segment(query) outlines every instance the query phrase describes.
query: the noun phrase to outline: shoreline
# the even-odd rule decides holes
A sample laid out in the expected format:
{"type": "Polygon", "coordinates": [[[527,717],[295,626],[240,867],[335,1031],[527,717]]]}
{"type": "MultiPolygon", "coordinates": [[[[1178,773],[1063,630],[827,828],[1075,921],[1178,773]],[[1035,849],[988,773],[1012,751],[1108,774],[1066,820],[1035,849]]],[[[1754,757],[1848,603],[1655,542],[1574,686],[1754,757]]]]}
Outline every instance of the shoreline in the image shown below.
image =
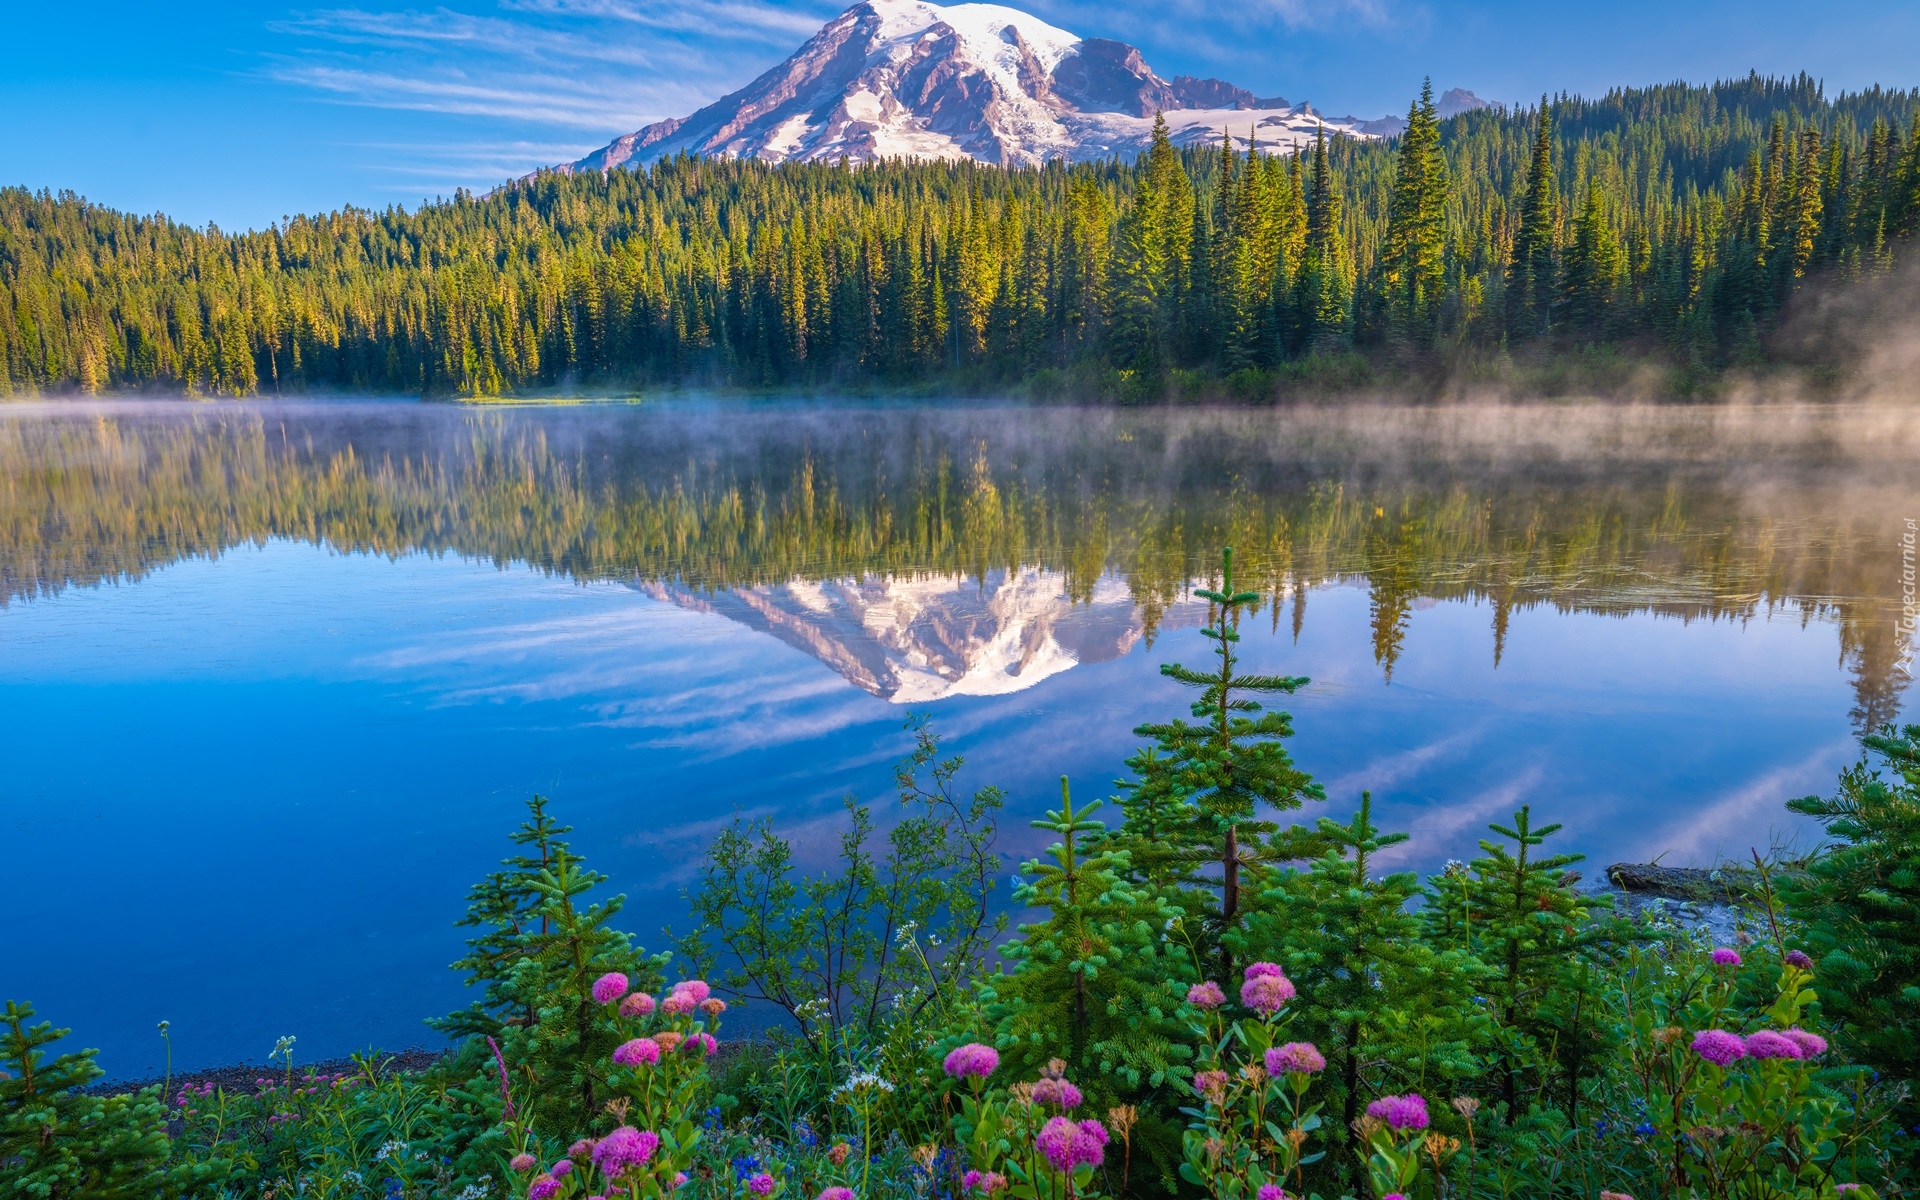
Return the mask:
{"type": "MultiPolygon", "coordinates": [[[[130,1080],[99,1079],[81,1089],[87,1093],[104,1095],[134,1093],[152,1087],[177,1088],[208,1083],[234,1094],[254,1095],[265,1089],[260,1086],[262,1080],[273,1086],[286,1080],[286,1068],[260,1064],[238,1063],[177,1071],[169,1077],[162,1075],[130,1080]]],[[[452,1048],[437,1050],[416,1046],[404,1050],[375,1052],[373,1057],[382,1069],[393,1068],[409,1072],[423,1071],[450,1057],[452,1048]]],[[[312,1073],[327,1075],[359,1075],[361,1068],[350,1055],[295,1064],[293,1072],[296,1083],[312,1073]]]]}

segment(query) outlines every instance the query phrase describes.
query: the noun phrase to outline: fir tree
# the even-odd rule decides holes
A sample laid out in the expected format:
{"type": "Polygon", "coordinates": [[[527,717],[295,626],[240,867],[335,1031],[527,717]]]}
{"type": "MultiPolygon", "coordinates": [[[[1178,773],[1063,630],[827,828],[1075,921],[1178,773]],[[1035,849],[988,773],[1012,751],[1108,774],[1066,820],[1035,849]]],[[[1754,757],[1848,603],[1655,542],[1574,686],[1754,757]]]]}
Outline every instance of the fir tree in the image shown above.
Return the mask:
{"type": "Polygon", "coordinates": [[[1509,331],[1524,337],[1544,332],[1550,327],[1552,302],[1555,291],[1558,212],[1557,186],[1553,164],[1553,117],[1547,99],[1543,96],[1539,110],[1531,158],[1518,208],[1518,220],[1508,272],[1507,290],[1509,331]]]}
{"type": "Polygon", "coordinates": [[[1349,340],[1350,293],[1340,241],[1341,218],[1339,189],[1329,162],[1324,125],[1317,128],[1310,188],[1306,204],[1306,223],[1303,259],[1296,286],[1295,309],[1302,353],[1333,354],[1345,349],[1349,340]]]}
{"type": "Polygon", "coordinates": [[[1328,1057],[1328,1101],[1341,1118],[1328,1123],[1328,1134],[1344,1148],[1340,1159],[1351,1189],[1364,1177],[1350,1134],[1366,1103],[1374,1097],[1472,1077],[1480,1066],[1472,1053],[1476,1021],[1470,1014],[1474,979],[1485,970],[1464,950],[1433,947],[1421,939],[1421,919],[1409,907],[1420,892],[1418,877],[1409,871],[1377,876],[1375,855],[1408,840],[1405,833],[1384,834],[1371,823],[1371,794],[1363,792],[1360,806],[1347,824],[1319,817],[1317,833],[1326,850],[1304,870],[1284,870],[1266,892],[1247,933],[1248,954],[1279,962],[1298,988],[1291,1036],[1314,1042],[1328,1057]]]}
{"type": "Polygon", "coordinates": [[[1430,78],[1423,85],[1420,98],[1409,107],[1406,130],[1400,137],[1381,269],[1387,307],[1395,334],[1423,346],[1431,341],[1445,282],[1447,172],[1430,78]]]}
{"type": "MultiPolygon", "coordinates": [[[[1175,1017],[1192,967],[1176,957],[1163,932],[1180,918],[1180,911],[1129,880],[1128,853],[1102,836],[1105,826],[1091,816],[1103,806],[1099,800],[1075,810],[1063,776],[1061,807],[1031,824],[1060,836],[1042,858],[1023,864],[1013,899],[1024,907],[1046,913],[1045,921],[1018,926],[1019,940],[1002,948],[1013,971],[988,976],[978,985],[984,1014],[1013,1077],[1032,1078],[1048,1060],[1061,1057],[1097,1112],[1111,1103],[1141,1099],[1164,1087],[1178,1087],[1192,1060],[1191,1032],[1175,1017]]],[[[1177,1154],[1178,1126],[1150,1113],[1133,1136],[1168,1173],[1177,1154]]]]}
{"type": "Polygon", "coordinates": [[[1566,253],[1564,303],[1568,324],[1588,338],[1598,338],[1605,334],[1605,322],[1624,263],[1621,248],[1611,226],[1599,182],[1590,183],[1566,253]]]}
{"type": "Polygon", "coordinates": [[[32,1025],[33,1006],[8,1000],[0,1030],[0,1172],[0,1193],[23,1200],[142,1200],[178,1192],[188,1183],[213,1180],[218,1163],[169,1171],[166,1166],[171,1149],[165,1130],[167,1115],[157,1086],[132,1094],[96,1097],[81,1089],[102,1075],[91,1049],[48,1056],[47,1048],[71,1033],[43,1021],[32,1025]]]}
{"type": "Polygon", "coordinates": [[[1289,714],[1265,710],[1253,695],[1295,692],[1307,678],[1243,674],[1236,651],[1241,613],[1260,599],[1257,593],[1236,589],[1231,549],[1224,551],[1220,588],[1195,590],[1195,595],[1208,601],[1215,620],[1200,632],[1214,643],[1218,667],[1203,673],[1176,663],[1162,664],[1161,674],[1202,692],[1190,707],[1197,724],[1180,719],[1139,726],[1135,732],[1155,743],[1127,760],[1135,780],[1121,784],[1126,792],[1120,844],[1131,852],[1137,876],[1159,886],[1194,919],[1201,931],[1200,953],[1229,975],[1234,939],[1242,926],[1242,871],[1263,869],[1260,864],[1295,857],[1310,844],[1261,816],[1263,807],[1283,811],[1299,808],[1305,799],[1325,799],[1323,790],[1292,762],[1282,741],[1293,733],[1289,714]]]}
{"type": "Polygon", "coordinates": [[[1499,1083],[1510,1121],[1521,1116],[1521,1090],[1529,1077],[1542,1086],[1550,1052],[1562,1065],[1572,1064],[1570,1094],[1577,1094],[1577,1070],[1598,1030],[1590,1018],[1580,1025],[1580,1009],[1556,1004],[1555,992],[1584,987],[1578,959],[1604,943],[1631,935],[1590,920],[1593,910],[1611,907],[1609,898],[1585,896],[1572,888],[1579,876],[1567,869],[1585,858],[1578,854],[1535,856],[1534,849],[1563,827],[1557,824],[1534,827],[1529,805],[1515,812],[1512,827],[1490,824],[1490,830],[1514,845],[1481,839],[1483,857],[1431,879],[1427,888],[1424,921],[1428,940],[1435,948],[1468,950],[1489,969],[1481,985],[1498,1023],[1499,1083]],[[1572,1014],[1573,1021],[1556,1021],[1556,1011],[1572,1014]]]}
{"type": "MultiPolygon", "coordinates": [[[[1881,756],[1896,776],[1889,782],[1863,762],[1841,773],[1837,794],[1830,798],[1811,796],[1789,802],[1788,808],[1821,821],[1835,845],[1813,861],[1804,880],[1789,880],[1785,890],[1790,909],[1803,926],[1806,948],[1816,960],[1819,994],[1824,1012],[1839,1025],[1848,1054],[1914,1089],[1920,1089],[1920,724],[1897,730],[1890,725],[1864,739],[1867,748],[1881,756]]],[[[1918,1109],[1909,1092],[1908,1115],[1918,1109]]]]}
{"type": "MultiPolygon", "coordinates": [[[[620,1033],[592,993],[593,980],[609,972],[623,972],[642,988],[658,985],[667,956],[648,957],[610,923],[625,903],[620,894],[594,904],[587,898],[607,877],[589,869],[561,838],[570,828],[556,825],[545,812],[545,799],[536,795],[528,803],[530,817],[512,837],[514,844],[532,849],[502,861],[507,870],[493,873],[470,891],[468,911],[460,923],[480,929],[455,967],[469,972],[468,985],[483,987],[483,997],[467,1009],[428,1023],[449,1034],[496,1038],[512,1070],[530,1085],[528,1093],[540,1097],[536,1120],[549,1130],[586,1129],[597,1119],[611,1052],[620,1033]]],[[[492,1087],[482,1078],[469,1088],[474,1098],[490,1095],[492,1087]]]]}

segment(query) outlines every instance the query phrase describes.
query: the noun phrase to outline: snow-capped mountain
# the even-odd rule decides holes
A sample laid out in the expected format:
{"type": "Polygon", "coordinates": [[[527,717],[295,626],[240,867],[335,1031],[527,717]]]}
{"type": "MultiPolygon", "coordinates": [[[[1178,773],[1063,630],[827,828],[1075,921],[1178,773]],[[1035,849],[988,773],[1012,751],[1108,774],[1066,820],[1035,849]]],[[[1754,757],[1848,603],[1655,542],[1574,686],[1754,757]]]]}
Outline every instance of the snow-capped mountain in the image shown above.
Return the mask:
{"type": "Polygon", "coordinates": [[[1233,141],[1283,151],[1309,144],[1319,129],[1355,137],[1392,136],[1401,121],[1330,118],[1280,97],[1260,97],[1219,79],[1157,76],[1134,47],[1108,39],[1079,37],[1013,8],[990,4],[937,5],[919,0],[864,0],[827,24],[790,58],[741,89],[690,115],[649,125],[562,169],[580,170],[635,166],[682,151],[768,160],[870,160],[894,157],[966,159],[1014,165],[1135,155],[1148,144],[1156,111],[1164,114],[1176,143],[1233,141]]]}
{"type": "MultiPolygon", "coordinates": [[[[640,581],[635,587],[656,599],[730,618],[813,655],[859,688],[898,704],[921,704],[956,695],[1000,695],[1021,691],[1078,664],[1106,661],[1125,655],[1143,635],[1143,624],[1126,584],[1113,575],[1100,579],[1085,604],[1070,598],[1063,574],[1034,568],[989,571],[985,577],[934,576],[806,581],[701,593],[670,582],[640,581]]],[[[1160,615],[1161,629],[1183,627],[1204,622],[1207,610],[1199,601],[1182,601],[1160,615]]]]}

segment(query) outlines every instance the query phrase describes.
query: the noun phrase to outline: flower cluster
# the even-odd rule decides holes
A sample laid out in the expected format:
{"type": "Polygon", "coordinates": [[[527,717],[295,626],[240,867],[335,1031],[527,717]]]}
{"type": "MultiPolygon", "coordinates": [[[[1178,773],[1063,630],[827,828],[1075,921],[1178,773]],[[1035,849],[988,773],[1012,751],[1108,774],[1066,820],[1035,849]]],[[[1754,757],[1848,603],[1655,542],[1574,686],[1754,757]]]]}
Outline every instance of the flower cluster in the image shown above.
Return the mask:
{"type": "Polygon", "coordinates": [[[611,1179],[616,1179],[628,1171],[646,1164],[659,1146],[660,1140],[656,1133],[623,1125],[598,1140],[592,1151],[592,1160],[601,1173],[611,1179]]]}
{"type": "Polygon", "coordinates": [[[1083,1120],[1076,1123],[1066,1116],[1051,1118],[1037,1136],[1035,1145],[1057,1171],[1069,1172],[1079,1165],[1100,1166],[1109,1136],[1107,1130],[1096,1120],[1083,1120]]]}
{"type": "Polygon", "coordinates": [[[1044,1077],[1032,1084],[1032,1099],[1035,1104],[1054,1106],[1066,1111],[1079,1107],[1083,1101],[1082,1094],[1076,1086],[1062,1078],[1044,1077]]]}
{"type": "Polygon", "coordinates": [[[1240,995],[1243,1005],[1267,1017],[1271,1017],[1296,995],[1296,988],[1275,963],[1257,962],[1246,967],[1240,995]]]}
{"type": "Polygon", "coordinates": [[[596,1003],[603,1005],[611,1004],[625,996],[631,988],[628,976],[619,972],[610,972],[596,979],[592,986],[592,994],[596,1003]]]}
{"type": "Polygon", "coordinates": [[[1699,1031],[1692,1040],[1691,1047],[1702,1059],[1723,1068],[1744,1057],[1760,1060],[1806,1060],[1825,1054],[1829,1046],[1823,1037],[1795,1027],[1783,1031],[1761,1030],[1745,1037],[1723,1030],[1714,1029],[1699,1031]]]}
{"type": "Polygon", "coordinates": [[[1267,1072],[1272,1075],[1292,1074],[1313,1074],[1324,1070],[1326,1066],[1325,1058],[1312,1043],[1292,1042],[1265,1051],[1264,1062],[1267,1072]]]}
{"type": "Polygon", "coordinates": [[[1225,994],[1218,983],[1209,980],[1193,985],[1189,990],[1186,997],[1189,1003],[1208,1011],[1221,1007],[1226,1001],[1225,994]]]}
{"type": "Polygon", "coordinates": [[[1396,1096],[1386,1096],[1369,1104],[1366,1111],[1368,1115],[1384,1122],[1388,1128],[1396,1132],[1403,1132],[1428,1128],[1430,1120],[1424,1098],[1416,1093],[1396,1096]]]}
{"type": "Polygon", "coordinates": [[[981,1043],[967,1043],[949,1052],[943,1061],[943,1069],[949,1077],[984,1079],[993,1073],[999,1065],[999,1052],[992,1047],[981,1043]]]}

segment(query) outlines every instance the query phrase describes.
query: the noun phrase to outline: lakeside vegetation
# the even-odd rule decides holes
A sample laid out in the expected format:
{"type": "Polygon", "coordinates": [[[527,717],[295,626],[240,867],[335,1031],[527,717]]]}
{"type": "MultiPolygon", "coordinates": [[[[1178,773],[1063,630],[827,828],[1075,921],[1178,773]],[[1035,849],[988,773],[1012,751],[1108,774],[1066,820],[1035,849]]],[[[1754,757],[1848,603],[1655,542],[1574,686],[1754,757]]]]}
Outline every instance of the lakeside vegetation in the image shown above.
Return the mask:
{"type": "Polygon", "coordinates": [[[470,1007],[433,1023],[458,1040],[449,1058],[425,1072],[395,1072],[374,1056],[346,1076],[296,1071],[291,1038],[253,1090],[168,1085],[111,1097],[87,1093],[92,1053],[57,1054],[61,1034],[10,1001],[0,1028],[0,1186],[47,1200],[160,1196],[754,1200],[791,1194],[810,1200],[1098,1200],[1101,1196],[1284,1200],[1288,1197],[1872,1200],[1914,1192],[1920,1033],[1920,725],[1867,738],[1876,761],[1844,772],[1835,796],[1791,805],[1825,822],[1835,844],[1806,863],[1754,863],[1761,883],[1732,945],[1715,945],[1659,914],[1628,917],[1577,885],[1579,864],[1529,806],[1491,827],[1481,857],[1423,878],[1382,868],[1381,854],[1407,838],[1372,826],[1368,796],[1346,824],[1310,816],[1326,792],[1291,761],[1289,717],[1264,706],[1307,682],[1242,672],[1237,629],[1260,597],[1237,582],[1230,557],[1204,598],[1214,661],[1162,668],[1194,698],[1183,714],[1142,727],[1109,812],[1061,783],[1061,805],[1035,824],[1059,840],[1019,872],[1020,925],[1006,929],[995,846],[1002,793],[962,787],[962,763],[917,719],[891,817],[852,802],[837,861],[807,870],[771,824],[736,823],[711,844],[692,894],[698,923],[670,954],[647,954],[616,928],[623,900],[565,844],[566,831],[536,797],[506,859],[468,895],[470,1007]],[[726,996],[777,1016],[772,1035],[719,1052],[726,996]]]}
{"type": "Polygon", "coordinates": [[[1532,110],[1470,112],[1439,122],[1427,94],[1409,108],[1407,133],[1390,143],[1339,139],[1292,158],[1156,143],[1140,160],[1022,169],[951,163],[784,164],[678,158],[605,176],[544,173],[488,194],[375,213],[350,208],[241,234],[116,212],[68,195],[0,189],[0,392],[156,388],[199,395],[284,395],[319,389],[480,396],[586,386],[1021,388],[1031,393],[1148,399],[1181,392],[1263,397],[1291,381],[1313,389],[1557,359],[1576,364],[1660,363],[1677,389],[1778,356],[1767,340],[1798,293],[1815,284],[1840,288],[1894,268],[1920,219],[1920,93],[1874,90],[1829,98],[1805,76],[1617,90],[1593,101],[1561,95],[1532,110]]]}

